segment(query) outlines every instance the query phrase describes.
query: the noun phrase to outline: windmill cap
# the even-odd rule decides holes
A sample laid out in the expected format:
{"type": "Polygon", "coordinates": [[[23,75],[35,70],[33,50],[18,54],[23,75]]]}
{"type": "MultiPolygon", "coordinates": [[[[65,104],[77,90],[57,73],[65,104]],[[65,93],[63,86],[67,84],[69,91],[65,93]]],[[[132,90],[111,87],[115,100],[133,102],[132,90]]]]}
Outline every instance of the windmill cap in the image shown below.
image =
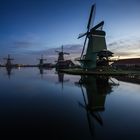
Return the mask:
{"type": "Polygon", "coordinates": [[[94,35],[105,36],[106,35],[105,31],[99,30],[95,30],[91,32],[88,34],[94,35]]]}

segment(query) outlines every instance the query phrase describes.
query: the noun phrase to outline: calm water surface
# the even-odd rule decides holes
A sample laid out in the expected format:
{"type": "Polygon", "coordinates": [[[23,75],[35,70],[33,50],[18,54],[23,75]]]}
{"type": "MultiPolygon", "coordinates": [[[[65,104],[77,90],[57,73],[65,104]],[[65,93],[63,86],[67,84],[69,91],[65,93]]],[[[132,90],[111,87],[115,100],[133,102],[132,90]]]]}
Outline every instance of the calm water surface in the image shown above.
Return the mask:
{"type": "Polygon", "coordinates": [[[30,68],[14,69],[6,71],[6,68],[0,68],[0,129],[1,127],[0,136],[11,137],[26,138],[27,140],[30,136],[31,139],[36,138],[40,139],[63,140],[112,140],[117,139],[136,140],[140,140],[140,85],[126,82],[119,81],[114,78],[104,77],[82,76],[64,75],[64,74],[55,72],[55,70],[40,70],[36,68],[30,68]]]}

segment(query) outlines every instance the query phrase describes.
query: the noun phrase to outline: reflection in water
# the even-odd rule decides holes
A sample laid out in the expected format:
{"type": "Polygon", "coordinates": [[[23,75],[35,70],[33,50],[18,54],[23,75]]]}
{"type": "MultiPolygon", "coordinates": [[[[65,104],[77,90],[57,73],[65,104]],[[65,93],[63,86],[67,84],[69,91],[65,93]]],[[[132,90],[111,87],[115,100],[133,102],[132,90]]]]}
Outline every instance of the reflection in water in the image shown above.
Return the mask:
{"type": "Polygon", "coordinates": [[[43,67],[39,67],[39,71],[41,76],[41,79],[43,79],[44,71],[43,67]]]}
{"type": "Polygon", "coordinates": [[[62,84],[61,85],[62,90],[64,87],[64,83],[69,81],[69,79],[64,79],[64,73],[57,71],[58,77],[58,83],[62,84]]]}
{"type": "Polygon", "coordinates": [[[10,79],[12,71],[12,67],[6,67],[7,75],[9,79],[10,79]]]}
{"type": "Polygon", "coordinates": [[[87,113],[87,117],[89,128],[90,131],[92,136],[94,135],[94,124],[91,124],[95,122],[94,121],[95,119],[101,126],[103,125],[103,121],[100,115],[100,111],[101,112],[105,110],[105,105],[106,95],[112,92],[112,89],[113,85],[117,85],[119,84],[115,84],[112,80],[112,83],[109,82],[109,77],[101,77],[85,76],[81,76],[81,78],[77,84],[80,86],[82,93],[84,101],[84,103],[83,105],[80,101],[79,103],[80,107],[84,108],[85,109],[87,113]],[[91,120],[91,116],[94,119],[93,122],[91,120]],[[85,91],[84,89],[85,87],[85,91]]]}
{"type": "Polygon", "coordinates": [[[52,70],[52,68],[46,68],[48,67],[44,68],[46,67],[40,67],[42,66],[38,67],[39,69],[39,74],[41,75],[41,79],[43,79],[44,74],[46,74],[46,71],[44,70],[52,70]]]}
{"type": "Polygon", "coordinates": [[[127,76],[123,77],[125,76],[121,77],[121,76],[116,77],[117,80],[127,82],[133,83],[140,84],[140,76],[139,75],[135,75],[131,76],[133,75],[128,76],[130,75],[127,76]]]}
{"type": "Polygon", "coordinates": [[[94,139],[98,140],[111,139],[121,139],[123,135],[127,140],[135,139],[136,136],[138,136],[137,140],[139,140],[140,118],[139,120],[140,110],[139,111],[140,102],[139,85],[121,82],[117,89],[113,87],[117,85],[108,77],[78,76],[68,75],[58,72],[57,76],[54,70],[49,71],[45,69],[31,68],[24,69],[20,69],[20,72],[15,70],[15,68],[11,68],[3,68],[0,70],[7,70],[7,75],[10,76],[13,69],[14,69],[14,77],[10,80],[0,75],[0,87],[1,91],[0,96],[0,123],[1,133],[5,136],[9,134],[9,138],[12,135],[16,136],[19,135],[23,137],[29,135],[34,139],[37,135],[42,138],[47,139],[53,137],[50,139],[64,139],[89,140],[94,139]],[[38,70],[45,78],[45,80],[40,80],[40,77],[37,76],[38,70]],[[107,95],[111,93],[111,96],[107,96],[107,95]],[[60,86],[62,85],[62,91],[60,86]],[[79,104],[78,106],[77,101],[79,104]]]}

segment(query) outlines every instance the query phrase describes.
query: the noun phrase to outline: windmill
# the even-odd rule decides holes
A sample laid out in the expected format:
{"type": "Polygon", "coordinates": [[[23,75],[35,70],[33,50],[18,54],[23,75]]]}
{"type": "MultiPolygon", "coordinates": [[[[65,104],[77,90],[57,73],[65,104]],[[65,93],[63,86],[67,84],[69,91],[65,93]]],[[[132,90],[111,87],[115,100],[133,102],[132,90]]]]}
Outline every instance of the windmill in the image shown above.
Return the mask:
{"type": "Polygon", "coordinates": [[[8,68],[13,66],[12,62],[10,61],[15,60],[9,56],[11,55],[9,53],[7,58],[3,58],[7,61],[6,62],[5,66],[8,67],[8,68]]]}
{"type": "Polygon", "coordinates": [[[60,62],[64,61],[64,55],[69,55],[69,53],[65,52],[64,53],[63,44],[61,47],[61,51],[56,51],[58,54],[58,62],[60,62]]]}
{"type": "Polygon", "coordinates": [[[56,64],[56,68],[64,68],[69,67],[69,63],[71,63],[67,60],[64,60],[64,55],[69,55],[69,53],[65,52],[64,53],[63,44],[61,47],[61,51],[56,51],[58,54],[58,60],[56,61],[57,63],[56,64]]]}
{"type": "Polygon", "coordinates": [[[44,61],[48,60],[46,59],[44,59],[43,56],[42,54],[40,59],[39,57],[39,65],[38,63],[39,67],[43,67],[44,63],[44,61]]]}
{"type": "MultiPolygon", "coordinates": [[[[76,60],[79,61],[81,64],[83,69],[92,69],[96,68],[96,66],[98,55],[99,52],[103,51],[107,52],[106,54],[108,54],[107,48],[106,44],[105,35],[106,35],[105,31],[101,30],[103,29],[104,21],[102,21],[98,24],[92,27],[91,26],[91,22],[94,21],[95,17],[95,13],[96,5],[94,5],[96,4],[92,5],[89,18],[87,26],[87,31],[84,33],[79,35],[78,39],[84,37],[85,35],[85,39],[83,47],[80,58],[76,60]],[[87,46],[86,53],[84,54],[86,46],[87,43],[87,46]],[[87,42],[88,39],[88,44],[87,42]]],[[[110,56],[109,54],[108,57],[110,56]]]]}

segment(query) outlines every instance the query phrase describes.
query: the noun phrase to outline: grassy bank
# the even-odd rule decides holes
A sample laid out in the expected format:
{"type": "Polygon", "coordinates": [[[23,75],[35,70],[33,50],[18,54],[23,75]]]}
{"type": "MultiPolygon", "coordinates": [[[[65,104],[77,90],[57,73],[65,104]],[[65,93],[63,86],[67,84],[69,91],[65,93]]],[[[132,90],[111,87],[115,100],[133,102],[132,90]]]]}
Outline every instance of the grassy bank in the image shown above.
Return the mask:
{"type": "Polygon", "coordinates": [[[131,75],[135,75],[136,77],[136,75],[140,76],[140,72],[138,71],[133,71],[119,70],[111,69],[107,69],[101,70],[103,69],[93,70],[88,71],[81,69],[63,69],[59,71],[69,74],[78,75],[98,75],[113,76],[121,76],[125,75],[123,76],[131,75]]]}

